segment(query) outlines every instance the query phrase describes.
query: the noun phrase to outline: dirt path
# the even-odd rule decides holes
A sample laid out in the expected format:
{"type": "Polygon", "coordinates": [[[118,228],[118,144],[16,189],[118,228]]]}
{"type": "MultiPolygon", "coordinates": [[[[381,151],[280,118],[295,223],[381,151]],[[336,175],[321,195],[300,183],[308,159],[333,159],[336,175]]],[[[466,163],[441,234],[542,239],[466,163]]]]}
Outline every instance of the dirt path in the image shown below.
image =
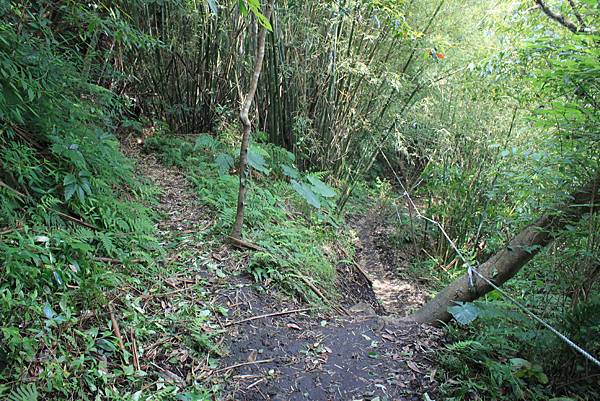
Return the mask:
{"type": "MultiPolygon", "coordinates": [[[[395,323],[374,313],[372,294],[364,296],[365,300],[348,309],[348,316],[310,311],[303,311],[239,322],[249,318],[307,308],[275,293],[258,291],[249,277],[243,273],[246,258],[241,258],[224,244],[204,251],[205,256],[210,254],[212,269],[205,268],[198,273],[207,280],[212,300],[228,310],[227,316],[220,318],[219,323],[224,332],[218,347],[226,351],[218,367],[203,365],[201,375],[194,368],[195,361],[183,363],[178,368],[182,376],[192,374],[202,385],[220,384],[223,389],[220,399],[235,400],[422,400],[425,394],[435,399],[437,385],[431,351],[437,347],[442,333],[430,327],[395,323]]],[[[163,167],[153,156],[138,157],[140,168],[162,192],[156,209],[166,218],[157,226],[165,240],[197,233],[211,224],[211,214],[200,206],[191,186],[176,169],[163,167]]],[[[376,291],[383,295],[386,287],[390,293],[400,281],[386,281],[382,261],[370,230],[376,229],[376,216],[368,216],[359,226],[359,261],[373,278],[376,291]]],[[[179,237],[179,246],[168,253],[167,258],[177,258],[183,243],[179,237]]],[[[392,312],[395,304],[382,298],[385,307],[392,312]]],[[[186,247],[203,247],[188,241],[186,247]]],[[[363,288],[358,288],[357,294],[369,293],[363,288]]]]}
{"type": "Polygon", "coordinates": [[[387,223],[388,218],[394,219],[395,217],[384,216],[384,211],[379,207],[372,207],[366,215],[354,219],[352,225],[357,234],[356,248],[359,262],[372,282],[373,291],[387,313],[399,316],[404,316],[417,309],[425,303],[425,292],[415,280],[407,277],[405,270],[409,267],[411,258],[410,243],[403,248],[395,245],[391,239],[396,228],[392,225],[387,223]]]}

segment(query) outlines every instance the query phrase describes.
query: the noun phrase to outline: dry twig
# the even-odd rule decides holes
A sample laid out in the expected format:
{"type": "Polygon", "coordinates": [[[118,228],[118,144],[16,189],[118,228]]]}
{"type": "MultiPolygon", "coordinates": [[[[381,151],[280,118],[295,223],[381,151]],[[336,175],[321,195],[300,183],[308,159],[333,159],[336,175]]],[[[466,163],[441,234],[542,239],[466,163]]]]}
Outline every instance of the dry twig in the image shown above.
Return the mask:
{"type": "Polygon", "coordinates": [[[99,228],[91,224],[87,223],[82,220],[56,210],[53,210],[55,213],[64,218],[78,224],[96,231],[100,229],[99,228]]]}
{"type": "Polygon", "coordinates": [[[296,275],[294,276],[298,278],[302,281],[320,298],[321,298],[324,303],[329,304],[331,304],[330,303],[329,299],[325,297],[317,287],[309,280],[305,277],[300,275],[296,275]]]}
{"type": "Polygon", "coordinates": [[[264,318],[268,317],[285,315],[289,314],[305,312],[310,310],[310,308],[303,308],[301,309],[296,309],[287,311],[283,311],[271,313],[255,316],[237,321],[231,322],[224,324],[224,327],[227,327],[247,322],[264,318]]]}
{"type": "Polygon", "coordinates": [[[358,262],[354,261],[353,260],[353,264],[362,276],[366,279],[368,283],[372,285],[373,284],[372,280],[362,268],[358,262]]]}
{"type": "Polygon", "coordinates": [[[133,328],[131,328],[130,333],[132,345],[132,351],[134,367],[135,367],[136,371],[140,371],[141,369],[140,370],[139,358],[137,350],[137,342],[135,336],[135,334],[133,328]]]}
{"type": "Polygon", "coordinates": [[[235,238],[231,236],[227,236],[226,238],[233,246],[244,249],[249,249],[257,251],[263,251],[263,248],[255,244],[239,239],[235,238]]]}
{"type": "Polygon", "coordinates": [[[123,339],[121,335],[120,329],[115,316],[114,311],[110,302],[109,301],[108,306],[109,312],[112,323],[114,333],[118,340],[119,344],[119,347],[123,353],[125,350],[123,339]]]}
{"type": "Polygon", "coordinates": [[[214,371],[215,373],[219,373],[225,371],[231,370],[239,367],[256,364],[267,363],[275,361],[272,357],[271,359],[262,360],[247,362],[237,364],[222,368],[214,371]]]}

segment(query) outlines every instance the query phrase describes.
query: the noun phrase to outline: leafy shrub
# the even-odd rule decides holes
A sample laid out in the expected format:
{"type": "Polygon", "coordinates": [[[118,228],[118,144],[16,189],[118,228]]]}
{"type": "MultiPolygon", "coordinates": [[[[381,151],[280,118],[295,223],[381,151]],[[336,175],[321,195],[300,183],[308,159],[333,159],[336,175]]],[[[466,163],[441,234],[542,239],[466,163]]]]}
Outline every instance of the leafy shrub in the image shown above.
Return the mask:
{"type": "Polygon", "coordinates": [[[89,27],[117,22],[99,14],[89,13],[87,6],[69,2],[52,2],[55,13],[37,12],[49,4],[40,0],[25,7],[17,2],[4,3],[0,11],[0,239],[0,319],[0,382],[13,383],[14,388],[2,386],[0,393],[13,400],[32,399],[39,396],[45,399],[86,398],[86,393],[105,392],[107,382],[98,371],[102,358],[115,340],[111,331],[100,332],[84,315],[104,311],[107,293],[125,277],[126,270],[111,271],[101,259],[112,258],[125,263],[133,259],[149,259],[148,252],[157,248],[151,212],[139,201],[150,200],[150,189],[135,179],[132,165],[121,153],[114,134],[115,121],[121,114],[124,104],[116,95],[95,83],[102,79],[91,66],[93,58],[100,54],[88,41],[89,27]],[[86,53],[72,50],[83,44],[90,51],[86,53]],[[31,381],[38,383],[17,388],[15,384],[31,381]],[[48,20],[50,14],[57,20],[48,20]]]}
{"type": "Polygon", "coordinates": [[[544,386],[549,382],[541,366],[527,359],[536,357],[534,352],[523,353],[523,343],[538,338],[539,334],[527,318],[516,312],[512,312],[509,306],[499,301],[489,303],[476,302],[474,306],[480,313],[477,320],[469,325],[465,331],[449,325],[449,333],[453,342],[446,346],[446,350],[439,355],[438,359],[442,366],[454,379],[442,385],[444,392],[456,400],[483,399],[511,400],[518,399],[538,400],[547,399],[548,391],[544,386]]]}
{"type": "MultiPolygon", "coordinates": [[[[335,191],[314,174],[302,175],[292,164],[291,154],[273,145],[252,144],[250,150],[254,155],[249,161],[251,178],[246,202],[245,221],[247,238],[264,248],[262,252],[255,253],[249,261],[248,270],[257,282],[267,285],[272,283],[292,294],[298,295],[312,302],[323,301],[306,282],[307,281],[333,292],[335,277],[334,258],[323,250],[326,243],[335,241],[335,233],[331,226],[336,221],[333,212],[335,191]],[[305,196],[297,196],[297,185],[302,185],[319,204],[317,209],[305,196]],[[297,182],[291,179],[286,172],[295,171],[297,182]]],[[[230,226],[234,221],[238,191],[238,176],[233,174],[233,162],[236,152],[224,143],[211,136],[204,134],[197,137],[194,146],[181,138],[162,136],[150,138],[145,145],[147,150],[159,152],[165,162],[175,164],[187,171],[189,179],[195,184],[200,198],[217,212],[219,218],[211,230],[213,235],[223,236],[229,234],[230,226]]]]}
{"type": "MultiPolygon", "coordinates": [[[[573,363],[581,366],[582,360],[578,357],[574,361],[572,352],[555,336],[535,323],[519,311],[514,311],[513,306],[497,299],[498,293],[489,293],[487,302],[477,301],[469,305],[476,310],[476,319],[465,321],[467,326],[448,325],[450,337],[452,341],[438,357],[440,364],[453,379],[442,385],[442,390],[455,400],[482,399],[514,400],[512,399],[547,400],[553,396],[564,395],[566,400],[576,395],[578,400],[591,400],[597,398],[600,389],[589,379],[571,386],[572,372],[564,375],[566,366],[573,363]],[[567,386],[556,386],[561,380],[566,380],[567,386]],[[554,383],[549,380],[552,376],[554,383]]],[[[579,306],[567,320],[562,328],[566,334],[593,350],[597,339],[598,319],[598,303],[592,302],[579,306]]]]}

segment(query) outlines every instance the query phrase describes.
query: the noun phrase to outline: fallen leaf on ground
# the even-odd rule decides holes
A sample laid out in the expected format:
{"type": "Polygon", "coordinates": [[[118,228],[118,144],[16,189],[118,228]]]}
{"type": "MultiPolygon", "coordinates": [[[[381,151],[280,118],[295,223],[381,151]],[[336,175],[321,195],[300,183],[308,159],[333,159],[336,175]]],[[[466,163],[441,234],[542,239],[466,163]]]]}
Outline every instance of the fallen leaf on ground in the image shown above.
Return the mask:
{"type": "Polygon", "coordinates": [[[288,323],[287,326],[288,328],[298,330],[303,330],[299,326],[293,323],[288,323]]]}
{"type": "Polygon", "coordinates": [[[414,362],[410,361],[407,361],[407,364],[410,369],[418,373],[422,373],[421,371],[414,362]]]}

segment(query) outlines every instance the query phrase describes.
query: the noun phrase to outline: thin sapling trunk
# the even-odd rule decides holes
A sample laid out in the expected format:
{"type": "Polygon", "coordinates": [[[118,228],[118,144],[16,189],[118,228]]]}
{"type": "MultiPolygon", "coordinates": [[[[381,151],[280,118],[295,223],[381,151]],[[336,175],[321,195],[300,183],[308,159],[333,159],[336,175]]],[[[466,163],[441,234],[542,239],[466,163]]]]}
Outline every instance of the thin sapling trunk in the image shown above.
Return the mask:
{"type": "MultiPolygon", "coordinates": [[[[249,118],[249,113],[258,84],[262,68],[265,50],[265,41],[267,28],[259,24],[259,29],[257,41],[257,47],[254,71],[250,81],[247,93],[243,101],[240,113],[240,119],[243,127],[239,163],[239,189],[236,216],[232,231],[230,236],[234,239],[241,240],[241,233],[243,225],[244,216],[245,200],[247,190],[248,162],[248,152],[251,130],[251,122],[249,118]]],[[[264,15],[267,21],[270,19],[273,7],[273,0],[269,0],[264,15]]]]}

